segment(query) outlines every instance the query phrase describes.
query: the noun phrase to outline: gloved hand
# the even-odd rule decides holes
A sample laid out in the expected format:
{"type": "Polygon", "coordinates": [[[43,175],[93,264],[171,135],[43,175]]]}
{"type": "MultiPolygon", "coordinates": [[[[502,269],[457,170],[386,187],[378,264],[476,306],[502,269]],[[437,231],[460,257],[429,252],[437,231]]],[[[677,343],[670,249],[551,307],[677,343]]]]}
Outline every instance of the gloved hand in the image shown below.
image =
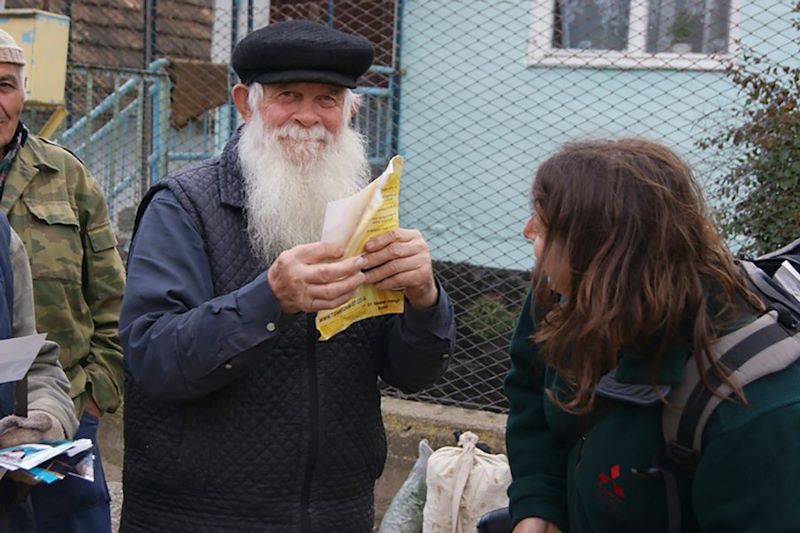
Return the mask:
{"type": "Polygon", "coordinates": [[[0,449],[27,443],[34,443],[47,440],[64,439],[65,435],[60,422],[48,412],[35,410],[30,412],[28,417],[20,417],[13,414],[0,419],[0,449]]]}

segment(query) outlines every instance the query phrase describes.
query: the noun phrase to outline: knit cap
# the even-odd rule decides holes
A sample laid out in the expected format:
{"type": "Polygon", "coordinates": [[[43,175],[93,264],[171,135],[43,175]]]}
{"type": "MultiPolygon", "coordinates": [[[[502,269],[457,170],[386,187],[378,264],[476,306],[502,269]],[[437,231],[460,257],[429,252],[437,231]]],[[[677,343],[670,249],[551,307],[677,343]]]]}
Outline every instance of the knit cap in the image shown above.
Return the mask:
{"type": "Polygon", "coordinates": [[[4,30],[0,29],[0,63],[7,63],[25,65],[24,52],[17,44],[13,37],[4,30]]]}

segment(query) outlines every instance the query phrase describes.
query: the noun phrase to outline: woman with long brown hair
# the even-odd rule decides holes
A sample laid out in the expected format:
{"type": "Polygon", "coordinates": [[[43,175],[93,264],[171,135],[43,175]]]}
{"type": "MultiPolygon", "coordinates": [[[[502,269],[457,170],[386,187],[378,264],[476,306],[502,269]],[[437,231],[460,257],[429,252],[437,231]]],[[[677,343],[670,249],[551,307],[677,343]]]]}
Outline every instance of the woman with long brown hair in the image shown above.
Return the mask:
{"type": "Polygon", "coordinates": [[[514,479],[509,494],[514,533],[563,531],[666,532],[670,505],[680,505],[680,531],[800,531],[800,506],[793,501],[800,492],[800,365],[796,364],[741,388],[711,355],[711,347],[720,336],[755,319],[764,309],[719,236],[690,167],[669,148],[641,138],[570,143],[544,162],[537,171],[532,190],[532,214],[522,234],[534,243],[535,266],[531,291],[524,306],[511,346],[512,367],[504,385],[510,404],[506,441],[514,479]],[[675,469],[669,473],[678,500],[670,504],[666,485],[655,467],[671,468],[663,458],[662,410],[670,389],[683,382],[685,365],[692,359],[699,367],[712,369],[702,377],[707,388],[710,375],[734,391],[713,413],[703,434],[703,453],[693,477],[675,469]],[[617,392],[599,398],[599,382],[612,382],[617,392]]]}

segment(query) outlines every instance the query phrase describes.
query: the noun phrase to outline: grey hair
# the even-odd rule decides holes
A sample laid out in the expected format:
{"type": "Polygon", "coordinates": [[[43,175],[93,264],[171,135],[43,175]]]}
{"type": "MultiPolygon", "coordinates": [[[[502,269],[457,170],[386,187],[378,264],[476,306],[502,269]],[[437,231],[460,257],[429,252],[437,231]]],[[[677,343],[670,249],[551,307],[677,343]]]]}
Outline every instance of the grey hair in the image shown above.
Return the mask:
{"type": "MultiPolygon", "coordinates": [[[[351,89],[346,88],[344,93],[343,106],[343,118],[345,123],[349,123],[362,101],[364,95],[355,93],[351,89]]],[[[256,82],[248,85],[248,95],[247,99],[250,112],[255,113],[260,107],[263,99],[264,91],[263,84],[256,82]]]]}
{"type": "Polygon", "coordinates": [[[248,85],[248,105],[251,113],[256,113],[260,107],[261,103],[263,99],[263,84],[256,82],[248,85]]]}
{"type": "Polygon", "coordinates": [[[363,94],[355,93],[349,88],[345,90],[343,105],[343,117],[345,122],[349,123],[353,116],[358,110],[363,100],[363,94]]]}

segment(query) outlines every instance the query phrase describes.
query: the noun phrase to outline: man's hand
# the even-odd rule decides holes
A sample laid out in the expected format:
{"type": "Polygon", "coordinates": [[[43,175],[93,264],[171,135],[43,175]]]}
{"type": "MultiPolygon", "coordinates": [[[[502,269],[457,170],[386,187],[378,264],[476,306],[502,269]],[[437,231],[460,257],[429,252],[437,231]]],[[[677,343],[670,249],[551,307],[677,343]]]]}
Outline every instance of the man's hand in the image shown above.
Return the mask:
{"type": "Polygon", "coordinates": [[[558,528],[556,525],[541,518],[535,517],[526,518],[517,523],[513,530],[513,533],[558,533],[558,528]]]}
{"type": "Polygon", "coordinates": [[[360,270],[365,267],[366,261],[362,256],[339,260],[344,252],[340,246],[328,243],[317,242],[298,246],[282,252],[270,267],[267,274],[269,284],[283,311],[287,313],[308,312],[333,309],[347,302],[354,294],[357,288],[365,282],[365,276],[360,270]]]}
{"type": "Polygon", "coordinates": [[[26,417],[19,417],[15,415],[10,415],[0,419],[0,448],[16,446],[20,444],[33,443],[49,440],[63,439],[65,435],[60,423],[54,416],[47,412],[34,410],[26,417]]]}
{"type": "Polygon", "coordinates": [[[371,238],[365,245],[365,264],[366,283],[372,283],[380,290],[404,290],[407,298],[414,308],[423,309],[433,306],[438,301],[438,291],[433,275],[429,248],[419,231],[399,228],[371,238]]]}
{"type": "Polygon", "coordinates": [[[89,414],[99,420],[102,416],[102,412],[95,402],[91,393],[90,390],[87,390],[87,398],[85,404],[84,410],[89,414]]]}

